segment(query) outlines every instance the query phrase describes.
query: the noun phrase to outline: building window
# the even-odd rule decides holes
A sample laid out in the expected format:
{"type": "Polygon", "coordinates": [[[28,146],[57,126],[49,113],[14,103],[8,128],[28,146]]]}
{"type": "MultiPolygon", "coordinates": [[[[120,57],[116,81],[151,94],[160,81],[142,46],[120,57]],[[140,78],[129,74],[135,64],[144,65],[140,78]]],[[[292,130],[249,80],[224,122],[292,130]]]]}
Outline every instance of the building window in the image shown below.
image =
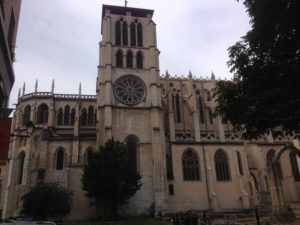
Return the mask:
{"type": "Polygon", "coordinates": [[[65,152],[63,148],[59,148],[56,152],[55,157],[55,169],[58,170],[62,170],[64,169],[65,159],[65,152]]]}
{"type": "Polygon", "coordinates": [[[70,125],[73,126],[75,122],[76,111],[73,107],[71,113],[70,125]]]}
{"type": "Polygon", "coordinates": [[[218,150],[217,150],[214,157],[217,181],[228,181],[230,180],[230,176],[229,167],[228,159],[227,155],[224,150],[220,149],[218,150]]]}
{"type": "Polygon", "coordinates": [[[118,50],[116,54],[116,67],[123,67],[123,54],[121,50],[118,50]]]}
{"type": "Polygon", "coordinates": [[[240,176],[241,174],[243,176],[244,175],[243,172],[243,168],[241,155],[239,151],[236,152],[237,156],[237,159],[240,176]]]}
{"type": "Polygon", "coordinates": [[[131,43],[131,46],[137,47],[135,46],[142,47],[143,45],[143,29],[142,24],[135,21],[136,22],[132,22],[130,26],[131,43]]]}
{"type": "Polygon", "coordinates": [[[175,108],[175,122],[177,123],[181,123],[181,117],[180,102],[180,97],[177,93],[175,96],[176,97],[172,96],[174,97],[173,100],[174,101],[176,102],[174,102],[175,108]]]}
{"type": "Polygon", "coordinates": [[[23,125],[25,126],[30,120],[31,110],[31,106],[29,105],[27,105],[24,109],[22,124],[23,125]]]}
{"type": "Polygon", "coordinates": [[[200,119],[200,123],[203,124],[205,123],[204,112],[203,104],[202,99],[199,95],[198,101],[199,115],[200,119]]]}
{"type": "Polygon", "coordinates": [[[183,153],[182,158],[183,177],[183,179],[187,181],[200,180],[200,172],[198,156],[197,156],[196,152],[191,149],[188,149],[183,153]]]}
{"type": "Polygon", "coordinates": [[[137,52],[136,59],[137,64],[137,68],[143,68],[143,56],[142,52],[138,51],[140,52],[137,52]]]}
{"type": "Polygon", "coordinates": [[[298,164],[297,159],[297,155],[293,152],[291,152],[289,156],[290,156],[290,160],[292,172],[294,179],[296,182],[300,182],[300,176],[298,164]]]}
{"type": "Polygon", "coordinates": [[[87,111],[85,108],[82,110],[81,117],[81,125],[83,126],[87,126],[87,111]]]}
{"type": "Polygon", "coordinates": [[[25,153],[23,152],[21,153],[20,153],[18,158],[19,162],[19,168],[18,179],[18,183],[19,185],[22,184],[23,176],[24,169],[25,153]]]}
{"type": "Polygon", "coordinates": [[[43,103],[44,104],[42,104],[38,107],[37,116],[37,124],[41,124],[49,122],[48,121],[48,107],[47,105],[43,103]]]}
{"type": "Polygon", "coordinates": [[[126,65],[128,68],[132,68],[133,66],[133,56],[132,51],[128,51],[126,57],[126,65]]]}
{"type": "Polygon", "coordinates": [[[88,121],[88,126],[94,126],[94,110],[93,106],[89,106],[88,111],[88,120],[87,123],[88,121]]]}
{"type": "Polygon", "coordinates": [[[67,104],[67,106],[65,106],[64,113],[64,125],[69,125],[70,117],[70,108],[67,104]]]}
{"type": "Polygon", "coordinates": [[[127,46],[128,44],[128,29],[126,21],[125,22],[122,18],[116,22],[115,25],[115,31],[116,45],[120,45],[127,46]]]}
{"type": "Polygon", "coordinates": [[[174,195],[174,188],[173,184],[169,184],[169,195],[174,195]]]}
{"type": "Polygon", "coordinates": [[[58,112],[57,121],[57,125],[62,125],[63,123],[63,109],[61,108],[59,108],[58,112]]]}

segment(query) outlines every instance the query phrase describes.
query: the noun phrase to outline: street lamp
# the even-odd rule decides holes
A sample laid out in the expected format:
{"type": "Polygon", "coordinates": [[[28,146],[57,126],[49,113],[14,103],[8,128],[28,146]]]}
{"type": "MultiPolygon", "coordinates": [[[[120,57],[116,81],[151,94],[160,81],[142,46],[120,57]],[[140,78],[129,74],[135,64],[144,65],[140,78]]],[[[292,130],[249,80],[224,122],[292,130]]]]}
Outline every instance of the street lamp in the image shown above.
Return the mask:
{"type": "Polygon", "coordinates": [[[14,134],[10,134],[10,136],[19,137],[30,137],[33,132],[33,131],[35,127],[32,121],[28,121],[25,126],[26,126],[27,135],[20,135],[14,134]]]}

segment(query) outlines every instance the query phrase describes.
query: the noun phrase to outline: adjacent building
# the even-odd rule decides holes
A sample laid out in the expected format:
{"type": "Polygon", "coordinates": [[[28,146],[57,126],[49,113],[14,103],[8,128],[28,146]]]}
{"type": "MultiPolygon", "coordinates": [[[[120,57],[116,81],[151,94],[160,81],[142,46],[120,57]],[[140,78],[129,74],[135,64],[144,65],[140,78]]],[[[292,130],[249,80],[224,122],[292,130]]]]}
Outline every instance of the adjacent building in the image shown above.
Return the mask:
{"type": "MultiPolygon", "coordinates": [[[[268,206],[272,204],[271,192],[274,182],[270,173],[270,163],[276,151],[290,142],[289,137],[279,137],[275,139],[270,135],[266,135],[256,140],[250,141],[243,141],[239,132],[235,131],[231,125],[222,123],[221,118],[212,116],[216,105],[211,93],[217,82],[212,73],[210,79],[197,79],[190,73],[183,77],[172,76],[168,73],[160,74],[155,22],[152,20],[153,10],[103,5],[102,20],[102,39],[99,46],[100,54],[95,95],[82,95],[80,88],[78,94],[55,94],[53,82],[50,92],[23,93],[18,99],[17,108],[13,118],[13,129],[16,134],[26,134],[25,124],[30,120],[35,123],[35,130],[30,138],[19,138],[10,145],[8,169],[8,184],[5,189],[3,217],[19,215],[21,196],[40,180],[47,182],[55,180],[60,182],[74,192],[74,205],[70,219],[87,219],[99,216],[81,189],[81,176],[89,155],[109,138],[126,142],[135,161],[135,167],[141,175],[143,185],[126,206],[120,207],[120,213],[124,215],[147,215],[192,210],[216,210],[243,209],[260,205],[268,206]]],[[[281,181],[284,191],[284,202],[300,201],[300,177],[297,157],[285,151],[280,159],[281,181]]]]}

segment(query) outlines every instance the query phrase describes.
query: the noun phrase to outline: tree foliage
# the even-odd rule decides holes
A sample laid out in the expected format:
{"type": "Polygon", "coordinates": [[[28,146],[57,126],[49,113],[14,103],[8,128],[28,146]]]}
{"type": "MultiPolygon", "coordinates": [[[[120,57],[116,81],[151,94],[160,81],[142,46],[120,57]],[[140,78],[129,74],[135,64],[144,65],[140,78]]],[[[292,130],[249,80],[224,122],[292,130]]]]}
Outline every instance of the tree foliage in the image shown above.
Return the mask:
{"type": "Polygon", "coordinates": [[[141,178],[136,169],[135,162],[133,162],[129,152],[125,144],[118,141],[114,141],[114,139],[110,139],[102,146],[101,146],[99,151],[95,152],[89,160],[84,169],[84,173],[82,179],[83,190],[87,192],[87,196],[94,199],[96,204],[102,204],[111,206],[115,217],[117,217],[117,204],[121,205],[126,204],[128,199],[134,195],[141,186],[141,178]]]}
{"type": "Polygon", "coordinates": [[[229,121],[237,128],[244,130],[244,137],[249,138],[255,138],[262,134],[271,131],[275,136],[283,132],[288,135],[300,134],[300,25],[300,4],[299,0],[244,0],[243,2],[250,17],[251,30],[238,42],[229,48],[229,60],[228,64],[231,70],[234,74],[233,82],[223,81],[218,82],[215,92],[217,104],[216,113],[220,115],[225,123],[229,121]]]}
{"type": "Polygon", "coordinates": [[[52,182],[48,183],[39,182],[36,186],[32,188],[29,192],[22,197],[22,205],[21,214],[27,217],[33,218],[35,220],[42,220],[53,219],[57,220],[62,218],[70,214],[72,205],[72,192],[67,189],[56,182],[52,182]]]}

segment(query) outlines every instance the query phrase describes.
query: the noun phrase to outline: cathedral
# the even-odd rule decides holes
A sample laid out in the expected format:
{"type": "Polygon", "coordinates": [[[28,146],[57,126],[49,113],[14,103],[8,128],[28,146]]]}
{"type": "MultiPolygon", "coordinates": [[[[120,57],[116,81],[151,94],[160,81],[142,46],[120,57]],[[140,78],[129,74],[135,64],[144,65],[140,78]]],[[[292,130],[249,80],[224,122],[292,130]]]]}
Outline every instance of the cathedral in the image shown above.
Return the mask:
{"type": "MultiPolygon", "coordinates": [[[[2,217],[17,216],[20,212],[22,196],[39,181],[58,181],[73,192],[73,207],[70,219],[90,219],[99,216],[82,189],[81,178],[88,157],[110,138],[128,143],[136,161],[136,168],[142,178],[142,187],[130,200],[127,205],[119,207],[119,214],[124,215],[145,215],[181,212],[191,210],[216,210],[246,209],[256,206],[272,206],[272,191],[274,180],[270,174],[270,162],[279,149],[293,141],[284,136],[273,138],[270,134],[251,141],[243,140],[240,133],[233,129],[232,124],[224,124],[220,117],[213,116],[216,105],[212,93],[217,81],[212,73],[208,79],[196,79],[191,73],[183,77],[173,76],[167,72],[160,74],[155,22],[152,19],[154,10],[106,5],[103,5],[101,27],[102,40],[99,45],[100,54],[95,95],[82,95],[80,88],[78,94],[55,94],[53,84],[50,92],[40,92],[36,89],[34,93],[20,93],[13,119],[12,133],[25,136],[27,121],[33,121],[35,128],[31,136],[16,138],[11,142],[7,166],[7,178],[2,189],[2,217]]],[[[282,198],[285,203],[300,202],[300,176],[297,157],[285,151],[279,161],[281,183],[284,191],[282,198]]]]}

